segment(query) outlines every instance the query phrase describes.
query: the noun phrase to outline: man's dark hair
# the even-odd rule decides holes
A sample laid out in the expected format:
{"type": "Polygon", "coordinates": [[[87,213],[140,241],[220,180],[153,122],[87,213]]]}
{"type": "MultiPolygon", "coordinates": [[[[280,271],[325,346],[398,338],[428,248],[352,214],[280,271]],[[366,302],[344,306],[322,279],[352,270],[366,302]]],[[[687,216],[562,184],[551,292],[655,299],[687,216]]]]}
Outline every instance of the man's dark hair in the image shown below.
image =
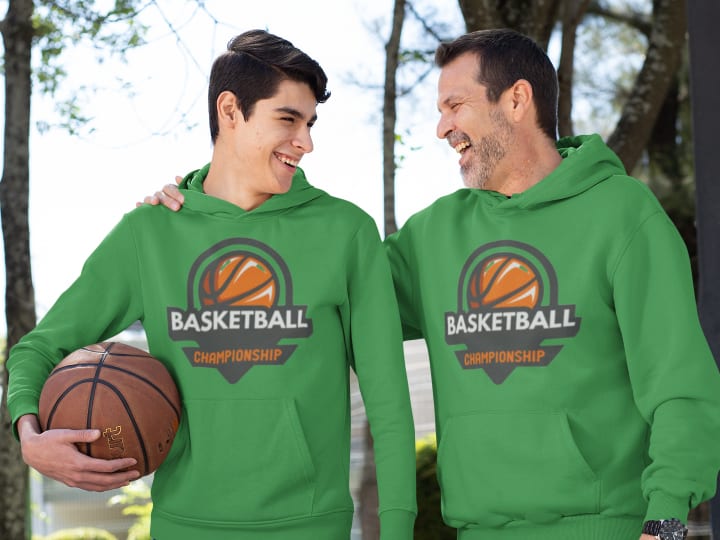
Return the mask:
{"type": "Polygon", "coordinates": [[[466,52],[477,54],[478,62],[477,82],[487,87],[487,99],[492,102],[497,102],[501,94],[520,79],[528,80],[533,89],[534,100],[537,111],[537,121],[540,128],[550,139],[557,140],[558,79],[556,70],[544,50],[530,38],[511,29],[491,29],[468,33],[450,42],[440,44],[436,50],[435,59],[436,65],[441,68],[466,52]]]}
{"type": "Polygon", "coordinates": [[[274,97],[281,82],[288,80],[307,84],[315,96],[317,103],[323,103],[331,96],[327,88],[327,76],[318,63],[296,47],[289,41],[262,30],[250,30],[235,37],[229,41],[226,52],[219,56],[213,63],[210,76],[208,99],[211,139],[215,143],[219,130],[216,103],[220,94],[227,90],[234,94],[245,121],[251,116],[257,101],[274,97]]]}

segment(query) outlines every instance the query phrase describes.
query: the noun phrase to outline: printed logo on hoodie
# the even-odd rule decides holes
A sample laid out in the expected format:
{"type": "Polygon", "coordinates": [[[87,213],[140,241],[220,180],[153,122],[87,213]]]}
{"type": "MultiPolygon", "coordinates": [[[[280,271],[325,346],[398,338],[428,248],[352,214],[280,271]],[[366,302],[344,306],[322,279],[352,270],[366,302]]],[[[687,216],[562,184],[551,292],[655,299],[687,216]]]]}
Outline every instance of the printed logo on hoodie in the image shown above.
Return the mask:
{"type": "Polygon", "coordinates": [[[187,285],[187,309],[168,307],[167,314],[169,336],[175,341],[193,341],[197,346],[184,347],[184,351],[192,366],[217,369],[230,383],[235,383],[251,368],[258,365],[280,365],[286,362],[298,345],[291,344],[278,345],[284,338],[306,338],[312,334],[312,321],[306,317],[307,307],[293,304],[292,279],[287,265],[277,252],[263,243],[247,238],[233,238],[216,244],[199,256],[190,270],[187,285]]]}
{"type": "Polygon", "coordinates": [[[562,349],[562,345],[541,345],[547,339],[574,337],[579,330],[581,319],[575,316],[575,305],[558,305],[558,284],[554,269],[546,257],[532,246],[514,241],[500,241],[483,245],[472,253],[462,268],[458,283],[457,311],[445,313],[445,339],[449,345],[463,344],[466,348],[455,351],[461,366],[465,369],[484,369],[493,382],[500,385],[515,368],[547,366],[562,349]]]}

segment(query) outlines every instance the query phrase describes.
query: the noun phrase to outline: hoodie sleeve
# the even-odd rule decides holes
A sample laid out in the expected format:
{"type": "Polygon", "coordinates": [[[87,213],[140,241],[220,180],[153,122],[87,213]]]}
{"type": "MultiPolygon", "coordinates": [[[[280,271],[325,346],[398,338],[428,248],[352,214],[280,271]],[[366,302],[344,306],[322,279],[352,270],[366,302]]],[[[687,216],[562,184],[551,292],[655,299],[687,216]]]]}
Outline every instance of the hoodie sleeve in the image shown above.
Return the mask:
{"type": "Polygon", "coordinates": [[[414,427],[403,354],[401,330],[388,262],[374,222],[369,218],[358,231],[350,248],[348,264],[348,291],[351,346],[355,369],[373,440],[379,498],[380,540],[412,539],[416,507],[414,427]]]}
{"type": "Polygon", "coordinates": [[[720,466],[720,375],[699,323],[686,247],[671,221],[663,212],[658,211],[645,220],[633,235],[620,259],[614,275],[614,299],[619,323],[622,333],[634,398],[641,413],[650,426],[649,451],[650,462],[642,475],[642,491],[649,503],[646,519],[686,519],[690,509],[713,496],[720,466]]]}
{"type": "Polygon", "coordinates": [[[24,336],[10,351],[7,362],[9,376],[8,405],[14,428],[16,420],[24,414],[37,414],[39,396],[43,385],[51,370],[69,353],[81,347],[102,341],[116,335],[141,317],[142,312],[140,299],[136,249],[126,217],[106,237],[85,262],[80,275],[70,287],[63,293],[33,330],[24,336]]]}
{"type": "Polygon", "coordinates": [[[413,266],[417,264],[413,259],[413,246],[411,240],[411,229],[407,224],[397,232],[387,237],[384,244],[390,264],[402,324],[403,336],[405,340],[419,339],[423,337],[420,322],[417,314],[422,312],[416,305],[417,299],[415,293],[415,278],[416,272],[412,271],[413,266]]]}

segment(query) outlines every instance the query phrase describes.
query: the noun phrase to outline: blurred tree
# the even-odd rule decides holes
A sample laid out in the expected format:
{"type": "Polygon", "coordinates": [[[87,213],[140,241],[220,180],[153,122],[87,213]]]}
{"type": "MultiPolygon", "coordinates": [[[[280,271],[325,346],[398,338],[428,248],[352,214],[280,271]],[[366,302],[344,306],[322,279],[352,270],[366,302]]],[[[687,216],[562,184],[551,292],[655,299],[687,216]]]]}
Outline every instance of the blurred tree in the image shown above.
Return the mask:
{"type": "MultiPolygon", "coordinates": [[[[395,154],[395,128],[397,116],[396,105],[396,76],[398,72],[401,36],[405,15],[405,0],[394,0],[392,28],[389,38],[385,46],[386,54],[383,107],[383,175],[384,197],[384,229],[386,235],[394,232],[397,228],[394,210],[394,183],[396,159],[395,154]]],[[[379,538],[380,526],[377,514],[378,504],[377,480],[375,466],[373,440],[369,423],[365,420],[364,431],[364,462],[359,493],[359,504],[362,538],[368,540],[379,538]]]]}
{"type": "MultiPolygon", "coordinates": [[[[5,110],[3,172],[0,184],[0,206],[5,253],[6,289],[7,351],[36,324],[35,305],[30,258],[28,215],[29,177],[29,145],[31,98],[33,87],[54,96],[65,75],[60,60],[63,50],[87,39],[98,48],[121,55],[128,49],[141,44],[144,30],[135,17],[140,0],[116,0],[109,9],[96,8],[94,1],[78,0],[8,0],[6,16],[0,23],[4,46],[5,110]],[[32,50],[40,53],[40,61],[33,65],[32,50]]],[[[26,530],[27,468],[22,460],[19,445],[13,440],[10,419],[6,406],[7,374],[3,368],[0,380],[0,488],[0,537],[4,540],[24,540],[28,535],[26,530]]],[[[56,100],[61,124],[72,132],[86,120],[81,115],[73,94],[67,101],[56,100]]]]}
{"type": "MultiPolygon", "coordinates": [[[[4,165],[0,189],[0,209],[2,213],[2,226],[5,243],[7,342],[8,351],[23,333],[35,325],[34,293],[32,285],[29,250],[28,210],[29,146],[29,115],[31,82],[30,53],[33,36],[32,16],[34,4],[29,0],[11,2],[1,27],[5,50],[4,58],[6,85],[4,165]]],[[[0,403],[0,498],[3,502],[0,518],[0,539],[25,540],[25,510],[28,481],[27,469],[20,455],[20,449],[13,439],[6,403],[7,376],[3,366],[0,388],[2,399],[0,403]]]]}

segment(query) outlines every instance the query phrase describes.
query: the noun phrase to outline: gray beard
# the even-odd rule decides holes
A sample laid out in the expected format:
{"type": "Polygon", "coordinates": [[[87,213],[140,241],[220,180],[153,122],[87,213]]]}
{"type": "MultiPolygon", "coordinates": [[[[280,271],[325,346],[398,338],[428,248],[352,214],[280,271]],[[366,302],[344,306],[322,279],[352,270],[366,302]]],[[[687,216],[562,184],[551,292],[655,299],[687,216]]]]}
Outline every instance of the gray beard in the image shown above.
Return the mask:
{"type": "Polygon", "coordinates": [[[507,148],[511,141],[512,135],[512,128],[499,111],[494,111],[491,115],[492,122],[496,129],[490,134],[485,136],[478,142],[473,142],[468,151],[472,152],[471,158],[466,165],[460,168],[464,183],[468,188],[484,189],[499,163],[507,155],[507,148]]]}

